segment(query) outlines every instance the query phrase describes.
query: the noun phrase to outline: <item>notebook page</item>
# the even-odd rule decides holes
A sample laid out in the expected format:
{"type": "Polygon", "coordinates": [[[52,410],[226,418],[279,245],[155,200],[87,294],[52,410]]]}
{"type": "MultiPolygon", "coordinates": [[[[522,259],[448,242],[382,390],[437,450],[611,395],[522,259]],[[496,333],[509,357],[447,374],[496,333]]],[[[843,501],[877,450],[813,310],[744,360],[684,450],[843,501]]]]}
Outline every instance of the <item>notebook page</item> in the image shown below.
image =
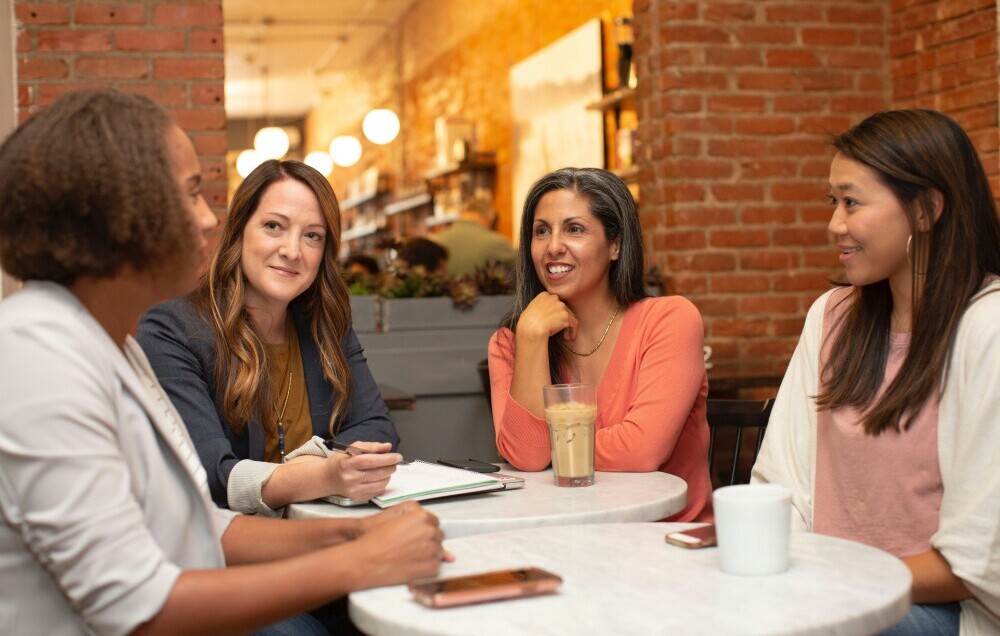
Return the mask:
{"type": "Polygon", "coordinates": [[[408,464],[397,465],[396,471],[391,477],[386,491],[374,499],[384,502],[412,499],[418,499],[425,495],[437,493],[459,491],[478,487],[495,485],[500,481],[488,475],[419,460],[415,460],[408,464]]]}

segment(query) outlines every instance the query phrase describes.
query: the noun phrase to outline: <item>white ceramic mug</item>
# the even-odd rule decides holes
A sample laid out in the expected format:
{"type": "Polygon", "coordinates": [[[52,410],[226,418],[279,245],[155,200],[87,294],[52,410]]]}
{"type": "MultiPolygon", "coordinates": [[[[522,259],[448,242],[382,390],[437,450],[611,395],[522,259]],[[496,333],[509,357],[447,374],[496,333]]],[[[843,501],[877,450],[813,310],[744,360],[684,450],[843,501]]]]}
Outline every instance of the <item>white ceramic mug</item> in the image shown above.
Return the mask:
{"type": "Polygon", "coordinates": [[[765,575],[781,573],[788,568],[791,503],[790,491],[783,486],[775,484],[748,484],[720,488],[713,493],[713,504],[716,522],[718,550],[721,569],[725,572],[740,575],[765,575]]]}

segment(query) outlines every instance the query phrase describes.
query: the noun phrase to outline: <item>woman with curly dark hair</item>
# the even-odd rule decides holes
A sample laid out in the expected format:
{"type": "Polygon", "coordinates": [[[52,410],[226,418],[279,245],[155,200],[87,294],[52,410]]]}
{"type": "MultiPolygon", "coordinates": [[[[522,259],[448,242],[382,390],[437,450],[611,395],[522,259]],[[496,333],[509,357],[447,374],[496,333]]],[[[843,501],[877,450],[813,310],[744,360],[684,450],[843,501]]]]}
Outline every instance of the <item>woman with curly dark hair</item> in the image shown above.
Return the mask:
{"type": "Polygon", "coordinates": [[[284,521],[241,515],[216,507],[209,496],[206,475],[183,424],[129,331],[152,304],[191,291],[206,260],[207,233],[218,223],[202,196],[199,163],[191,142],[162,109],[147,98],[106,90],[69,93],[18,128],[0,147],[0,264],[11,274],[26,281],[24,288],[0,304],[0,565],[0,633],[244,633],[282,620],[279,628],[321,634],[324,626],[304,612],[358,589],[401,582],[435,573],[443,553],[436,518],[414,505],[362,520],[284,521]]]}
{"type": "Polygon", "coordinates": [[[153,308],[144,316],[136,335],[159,379],[187,425],[209,477],[209,486],[217,504],[242,512],[279,515],[284,505],[335,494],[364,501],[383,492],[401,457],[390,451],[400,442],[352,328],[348,290],[336,264],[340,240],[340,209],[329,182],[318,172],[300,161],[268,161],[255,169],[235,191],[217,254],[199,288],[192,295],[153,308]],[[369,452],[352,456],[328,451],[321,440],[332,436],[369,452]]]}

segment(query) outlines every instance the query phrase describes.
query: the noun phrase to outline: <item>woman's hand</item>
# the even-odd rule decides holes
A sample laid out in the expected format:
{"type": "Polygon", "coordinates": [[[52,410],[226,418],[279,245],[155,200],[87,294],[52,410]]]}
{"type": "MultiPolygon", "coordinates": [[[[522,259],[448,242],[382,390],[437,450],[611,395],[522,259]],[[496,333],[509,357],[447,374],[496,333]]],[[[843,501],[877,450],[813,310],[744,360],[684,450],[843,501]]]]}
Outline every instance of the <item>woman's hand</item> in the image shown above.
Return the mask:
{"type": "Polygon", "coordinates": [[[570,341],[575,340],[578,322],[575,316],[568,306],[556,295],[543,291],[536,296],[525,309],[518,320],[516,333],[518,337],[526,336],[541,340],[548,338],[562,331],[565,340],[570,341]]]}
{"type": "Polygon", "coordinates": [[[325,479],[330,489],[329,494],[335,494],[353,499],[366,500],[381,494],[385,491],[391,476],[396,471],[396,465],[404,458],[398,453],[389,452],[392,444],[373,442],[354,442],[350,445],[361,449],[366,452],[358,455],[348,455],[336,452],[325,460],[325,479]]]}
{"type": "Polygon", "coordinates": [[[353,544],[362,557],[358,560],[365,565],[366,579],[373,586],[397,584],[436,574],[442,560],[453,560],[452,556],[444,549],[442,543],[444,535],[439,526],[438,519],[415,502],[406,502],[360,521],[360,538],[353,544]]]}

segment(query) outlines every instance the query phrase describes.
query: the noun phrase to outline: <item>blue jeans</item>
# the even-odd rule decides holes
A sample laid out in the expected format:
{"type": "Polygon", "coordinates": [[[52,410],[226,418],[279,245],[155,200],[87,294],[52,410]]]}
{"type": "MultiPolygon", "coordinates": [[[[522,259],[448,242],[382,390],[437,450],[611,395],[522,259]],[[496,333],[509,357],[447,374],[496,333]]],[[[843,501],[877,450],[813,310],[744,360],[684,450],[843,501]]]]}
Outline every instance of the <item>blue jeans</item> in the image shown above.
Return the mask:
{"type": "Polygon", "coordinates": [[[319,620],[309,614],[301,614],[268,626],[253,633],[253,636],[329,636],[330,633],[319,620]]]}
{"type": "Polygon", "coordinates": [[[961,609],[960,602],[938,604],[916,604],[912,605],[907,615],[899,622],[883,632],[883,636],[954,636],[958,634],[961,609]]]}

